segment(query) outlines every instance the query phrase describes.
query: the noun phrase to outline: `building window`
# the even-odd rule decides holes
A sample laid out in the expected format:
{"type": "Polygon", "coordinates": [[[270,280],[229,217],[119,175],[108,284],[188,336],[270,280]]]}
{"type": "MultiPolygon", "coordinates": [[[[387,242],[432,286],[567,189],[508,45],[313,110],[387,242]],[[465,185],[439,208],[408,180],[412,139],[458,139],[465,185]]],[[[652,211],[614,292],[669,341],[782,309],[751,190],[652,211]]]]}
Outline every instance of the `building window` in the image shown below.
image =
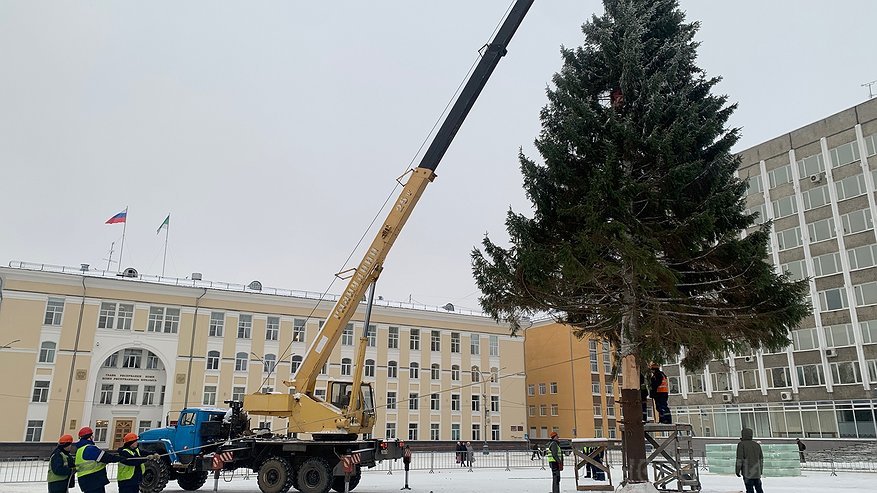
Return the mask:
{"type": "Polygon", "coordinates": [[[802,196],[805,210],[809,210],[829,204],[830,200],[829,190],[827,185],[818,187],[802,192],[802,196]]]}
{"type": "Polygon", "coordinates": [[[266,330],[266,340],[278,340],[280,325],[280,321],[279,317],[274,317],[271,316],[267,317],[266,330]]]}
{"type": "Polygon", "coordinates": [[[248,357],[247,353],[243,352],[237,352],[235,359],[235,371],[247,371],[248,365],[248,357]]]}
{"type": "Polygon", "coordinates": [[[430,440],[436,441],[440,440],[440,424],[438,423],[431,423],[430,426],[430,440]]]}
{"type": "Polygon", "coordinates": [[[232,387],[232,393],[231,400],[240,402],[242,401],[246,392],[245,387],[240,386],[232,387]]]}
{"type": "Polygon", "coordinates": [[[820,307],[822,311],[828,311],[844,309],[849,307],[845,288],[841,287],[840,288],[836,288],[818,292],[820,307]]]}
{"type": "Polygon", "coordinates": [[[473,441],[482,439],[481,438],[481,428],[480,424],[472,424],[472,438],[471,438],[473,441]]]}
{"type": "Polygon", "coordinates": [[[600,383],[598,382],[592,382],[592,394],[595,395],[600,395],[600,383]]]}
{"type": "Polygon", "coordinates": [[[610,397],[610,398],[607,399],[607,404],[606,409],[607,413],[607,417],[611,418],[615,418],[615,414],[614,399],[610,397]]]}
{"type": "Polygon", "coordinates": [[[133,304],[118,304],[110,302],[103,302],[100,307],[98,329],[109,329],[130,330],[133,318],[133,304]]]}
{"type": "Polygon", "coordinates": [[[804,365],[796,366],[796,370],[800,387],[801,386],[823,386],[825,383],[823,372],[823,368],[821,364],[816,364],[812,365],[804,365]]]}
{"type": "Polygon", "coordinates": [[[778,186],[783,184],[792,182],[791,164],[786,165],[775,169],[768,172],[770,188],[774,188],[778,186]]]}
{"type": "Polygon", "coordinates": [[[877,343],[877,320],[868,320],[866,321],[860,321],[859,325],[862,333],[863,339],[864,344],[872,344],[877,343]]]}
{"type": "Polygon", "coordinates": [[[352,363],[350,358],[343,358],[341,361],[341,375],[344,376],[349,376],[351,375],[352,367],[352,363]]]}
{"type": "Polygon", "coordinates": [[[471,334],[470,352],[472,355],[476,355],[480,354],[480,336],[477,334],[471,334]]]}
{"type": "Polygon", "coordinates": [[[268,353],[264,356],[263,361],[263,373],[272,373],[276,366],[276,355],[268,353]]]}
{"type": "Polygon", "coordinates": [[[705,392],[704,379],[703,374],[699,373],[693,374],[687,374],[688,391],[692,393],[696,393],[705,392]]]}
{"type": "Polygon", "coordinates": [[[43,425],[43,420],[28,420],[26,429],[25,440],[27,442],[40,442],[42,433],[43,425]]]}
{"type": "Polygon", "coordinates": [[[341,340],[341,344],[345,346],[353,346],[353,332],[354,328],[352,323],[348,323],[343,330],[341,340]]]}
{"type": "Polygon", "coordinates": [[[411,362],[409,366],[409,378],[412,379],[418,379],[419,377],[419,364],[415,362],[411,362]]]}
{"type": "MultiPolygon", "coordinates": [[[[803,244],[800,231],[800,227],[795,227],[777,232],[776,235],[779,250],[781,251],[795,248],[803,244]]],[[[811,237],[812,235],[812,229],[811,231],[811,237]]]]}
{"type": "Polygon", "coordinates": [[[440,402],[439,395],[437,394],[431,394],[430,397],[430,409],[434,411],[439,411],[440,409],[440,402]]]}
{"type": "Polygon", "coordinates": [[[760,382],[759,375],[757,370],[737,370],[738,387],[742,390],[756,390],[760,388],[760,382]]]}
{"type": "Polygon", "coordinates": [[[534,417],[536,414],[536,409],[535,405],[529,405],[528,408],[528,416],[530,417],[534,417]]]}
{"type": "Polygon", "coordinates": [[[202,403],[205,405],[214,406],[216,403],[216,396],[217,386],[205,386],[204,389],[203,399],[202,403]]]}
{"type": "Polygon", "coordinates": [[[480,370],[478,366],[473,366],[471,369],[471,379],[473,383],[477,383],[480,382],[480,370]]]}
{"type": "Polygon", "coordinates": [[[368,328],[367,339],[367,347],[376,347],[376,333],[377,329],[375,324],[369,324],[368,328]]]}
{"type": "Polygon", "coordinates": [[[40,403],[44,403],[48,401],[48,398],[50,382],[48,381],[35,381],[32,394],[32,398],[31,402],[40,403]]]}
{"type": "Polygon", "coordinates": [[[865,176],[864,174],[859,174],[848,177],[836,182],[835,185],[838,197],[838,201],[862,195],[866,193],[865,176]]]}
{"type": "Polygon", "coordinates": [[[395,410],[397,405],[397,393],[394,391],[387,391],[387,397],[386,408],[389,410],[395,410]]]}
{"type": "Polygon", "coordinates": [[[393,361],[389,361],[387,365],[387,374],[388,378],[397,378],[398,376],[398,366],[397,362],[393,361]]]}
{"type": "MultiPolygon", "coordinates": [[[[841,272],[841,266],[840,255],[838,252],[835,252],[813,257],[814,273],[815,277],[831,275],[840,272],[841,272]]],[[[848,251],[852,262],[853,251],[848,251]]]]}
{"type": "Polygon", "coordinates": [[[365,377],[375,377],[375,361],[372,359],[366,359],[364,367],[364,373],[365,377]]]}
{"type": "Polygon", "coordinates": [[[838,347],[851,346],[855,344],[855,338],[852,324],[838,324],[836,325],[822,327],[823,329],[827,347],[838,347]]]}
{"type": "Polygon", "coordinates": [[[786,388],[791,386],[790,372],[789,368],[782,367],[780,368],[767,368],[768,388],[786,388]]]}
{"type": "Polygon", "coordinates": [[[873,229],[872,219],[870,209],[861,209],[841,216],[845,236],[846,235],[854,234],[860,232],[873,229]]]}
{"type": "Polygon", "coordinates": [[[96,443],[107,442],[107,434],[109,422],[106,420],[98,420],[95,422],[94,433],[94,440],[96,443]]]}
{"type": "Polygon", "coordinates": [[[854,141],[836,147],[829,150],[831,165],[833,168],[838,167],[858,161],[860,159],[858,143],[854,141]]]}
{"type": "Polygon", "coordinates": [[[819,345],[816,328],[808,328],[804,329],[792,330],[792,341],[794,350],[807,350],[817,348],[819,345]]]}
{"type": "Polygon", "coordinates": [[[834,385],[852,384],[862,383],[862,378],[859,366],[858,361],[851,361],[849,362],[831,363],[830,366],[834,385]]]}
{"type": "Polygon", "coordinates": [[[797,207],[795,195],[791,195],[776,200],[772,202],[773,209],[775,218],[780,218],[793,215],[797,213],[797,207]]]}
{"type": "Polygon", "coordinates": [[[138,349],[125,349],[124,353],[123,363],[122,368],[141,368],[142,350],[138,349]]]}
{"type": "Polygon", "coordinates": [[[441,349],[441,335],[440,331],[433,330],[431,333],[431,351],[435,352],[439,352],[441,349]]]}
{"type": "Polygon", "coordinates": [[[877,264],[877,245],[871,244],[849,250],[847,252],[851,270],[861,269],[871,267],[877,264]]]}
{"type": "Polygon", "coordinates": [[[450,353],[461,353],[461,348],[460,333],[452,332],[451,334],[450,353]]]}
{"type": "Polygon", "coordinates": [[[610,383],[607,383],[605,387],[606,389],[606,395],[608,396],[612,396],[614,392],[613,387],[614,386],[610,383]]]}
{"type": "Polygon", "coordinates": [[[100,404],[111,405],[113,396],[114,386],[113,384],[102,384],[101,387],[99,402],[100,404]]]}
{"type": "Polygon", "coordinates": [[[224,324],[225,314],[222,312],[211,312],[208,335],[214,337],[223,337],[224,328],[224,324]]]}
{"type": "Polygon", "coordinates": [[[98,325],[98,329],[112,329],[114,326],[116,307],[116,303],[102,302],[100,306],[98,325]]]}
{"type": "Polygon", "coordinates": [[[498,373],[499,369],[495,367],[491,367],[490,372],[490,382],[493,383],[497,383],[498,381],[498,373]]]}
{"type": "MultiPolygon", "coordinates": [[[[829,218],[808,224],[809,238],[811,243],[819,242],[831,239],[836,237],[836,232],[834,220],[829,218]]],[[[788,246],[781,246],[780,250],[785,249],[792,248],[801,244],[800,239],[795,240],[795,237],[786,235],[783,240],[789,242],[788,246]],[[797,245],[794,241],[798,241],[797,245]]],[[[787,232],[792,230],[784,230],[787,232]]]]}
{"type": "Polygon", "coordinates": [[[821,153],[820,153],[798,160],[797,164],[799,175],[802,179],[810,176],[816,174],[823,172],[825,168],[821,153]]]}
{"type": "Polygon", "coordinates": [[[872,282],[868,283],[853,286],[856,299],[857,306],[864,306],[877,304],[877,282],[872,282]]]}
{"type": "Polygon", "coordinates": [[[53,363],[55,359],[56,343],[49,341],[45,341],[41,343],[39,355],[39,363],[53,363]]]}
{"type": "Polygon", "coordinates": [[[547,390],[546,384],[544,383],[539,383],[538,385],[539,391],[539,395],[545,395],[547,390]]]}
{"type": "Polygon", "coordinates": [[[551,395],[552,394],[557,394],[558,392],[558,383],[556,382],[551,382],[549,386],[551,395]]]}
{"type": "Polygon", "coordinates": [[[152,428],[152,421],[148,420],[140,420],[138,426],[138,434],[142,434],[152,428]]]}
{"type": "Polygon", "coordinates": [[[500,405],[499,396],[490,396],[490,402],[491,412],[494,412],[499,413],[500,411],[500,405]]]}
{"type": "Polygon", "coordinates": [[[412,328],[410,329],[409,346],[410,350],[415,351],[420,351],[420,329],[412,328]]]}
{"type": "Polygon", "coordinates": [[[495,357],[499,356],[499,345],[498,336],[494,335],[489,335],[489,356],[495,357]]]}
{"type": "Polygon", "coordinates": [[[747,179],[747,188],[748,194],[759,194],[763,192],[763,187],[762,180],[760,174],[752,176],[747,179]]]}
{"type": "Polygon", "coordinates": [[[539,415],[545,417],[543,416],[547,416],[548,412],[547,414],[548,409],[546,404],[540,404],[539,409],[539,415]]]}
{"type": "Polygon", "coordinates": [[[154,400],[156,389],[156,385],[148,385],[144,387],[144,391],[143,396],[142,405],[147,406],[154,405],[154,400]]]}
{"type": "Polygon", "coordinates": [[[805,260],[797,260],[799,261],[788,262],[790,263],[781,264],[781,271],[786,274],[788,274],[791,280],[800,280],[807,277],[807,273],[805,260]]]}
{"type": "Polygon", "coordinates": [[[388,349],[399,349],[399,327],[388,327],[388,349]]]}
{"type": "Polygon", "coordinates": [[[669,390],[669,394],[681,394],[680,385],[680,381],[679,376],[669,376],[668,379],[670,389],[669,390]]]}
{"type": "Polygon", "coordinates": [[[418,440],[418,424],[416,423],[409,423],[408,432],[408,440],[418,440]]]}
{"type": "Polygon", "coordinates": [[[409,410],[418,410],[419,408],[419,394],[417,393],[409,393],[409,410]]]}
{"type": "Polygon", "coordinates": [[[305,342],[306,338],[306,324],[304,319],[294,319],[293,324],[293,336],[292,338],[293,342],[305,342]]]}
{"type": "Polygon", "coordinates": [[[137,393],[138,385],[120,385],[120,387],[117,404],[124,405],[136,405],[137,399],[137,393]]]}
{"type": "Polygon", "coordinates": [[[455,412],[460,412],[461,410],[461,398],[460,394],[451,394],[451,410],[455,412]]]}
{"type": "Polygon", "coordinates": [[[728,373],[721,372],[719,373],[710,373],[713,387],[713,391],[718,392],[722,392],[729,391],[731,387],[730,384],[730,379],[728,373]]]}
{"type": "Polygon", "coordinates": [[[437,364],[432,364],[431,367],[431,379],[434,380],[440,380],[441,376],[440,366],[437,364]]]}
{"type": "Polygon", "coordinates": [[[64,306],[64,299],[58,298],[48,298],[46,308],[44,319],[44,325],[60,326],[62,318],[64,306]]]}
{"type": "Polygon", "coordinates": [[[460,367],[457,365],[452,365],[451,370],[451,375],[452,381],[460,381],[460,367]]]}
{"type": "Polygon", "coordinates": [[[599,403],[595,403],[593,407],[594,409],[594,417],[601,417],[602,415],[602,408],[600,404],[599,403]]]}
{"type": "Polygon", "coordinates": [[[386,423],[386,439],[395,439],[396,437],[396,423],[388,423],[390,422],[386,423]]]}
{"type": "Polygon", "coordinates": [[[535,384],[528,384],[527,387],[527,392],[528,396],[535,396],[535,384]]]}
{"type": "Polygon", "coordinates": [[[178,333],[180,317],[180,308],[150,307],[147,330],[150,332],[178,333]]]}
{"type": "Polygon", "coordinates": [[[451,440],[453,441],[457,441],[461,440],[461,435],[460,424],[458,423],[452,423],[451,426],[451,440]]]}
{"type": "Polygon", "coordinates": [[[303,357],[299,355],[296,355],[291,358],[291,374],[295,374],[298,370],[301,365],[303,357]]]}
{"type": "Polygon", "coordinates": [[[160,369],[160,361],[157,355],[147,350],[146,365],[146,369],[160,369]]]}
{"type": "Polygon", "coordinates": [[[208,351],[206,362],[207,366],[207,370],[219,370],[220,352],[218,351],[208,351]]]}
{"type": "Polygon", "coordinates": [[[237,339],[251,339],[252,321],[252,315],[246,314],[239,315],[237,335],[237,339]]]}

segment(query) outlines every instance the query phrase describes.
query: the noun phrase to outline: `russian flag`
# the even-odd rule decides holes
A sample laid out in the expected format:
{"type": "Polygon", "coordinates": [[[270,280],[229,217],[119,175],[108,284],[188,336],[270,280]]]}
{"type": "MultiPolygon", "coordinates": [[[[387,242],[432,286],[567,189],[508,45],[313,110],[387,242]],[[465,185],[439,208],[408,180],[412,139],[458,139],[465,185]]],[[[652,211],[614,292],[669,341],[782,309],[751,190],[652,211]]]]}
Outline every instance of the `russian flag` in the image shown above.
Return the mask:
{"type": "Polygon", "coordinates": [[[109,224],[126,223],[127,210],[118,213],[107,220],[105,224],[109,224]]]}

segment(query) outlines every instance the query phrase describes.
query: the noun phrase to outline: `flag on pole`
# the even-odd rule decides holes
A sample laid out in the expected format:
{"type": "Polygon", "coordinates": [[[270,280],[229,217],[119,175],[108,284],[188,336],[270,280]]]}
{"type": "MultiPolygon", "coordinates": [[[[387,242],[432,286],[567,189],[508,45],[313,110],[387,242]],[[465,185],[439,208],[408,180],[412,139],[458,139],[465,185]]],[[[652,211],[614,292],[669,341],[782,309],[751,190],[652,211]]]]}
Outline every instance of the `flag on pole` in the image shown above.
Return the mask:
{"type": "Polygon", "coordinates": [[[126,210],[118,213],[107,220],[105,224],[109,224],[126,223],[127,209],[126,210]]]}
{"type": "Polygon", "coordinates": [[[169,224],[170,214],[168,214],[164,221],[161,224],[157,230],[156,234],[160,233],[160,231],[164,228],[169,228],[169,224]]]}

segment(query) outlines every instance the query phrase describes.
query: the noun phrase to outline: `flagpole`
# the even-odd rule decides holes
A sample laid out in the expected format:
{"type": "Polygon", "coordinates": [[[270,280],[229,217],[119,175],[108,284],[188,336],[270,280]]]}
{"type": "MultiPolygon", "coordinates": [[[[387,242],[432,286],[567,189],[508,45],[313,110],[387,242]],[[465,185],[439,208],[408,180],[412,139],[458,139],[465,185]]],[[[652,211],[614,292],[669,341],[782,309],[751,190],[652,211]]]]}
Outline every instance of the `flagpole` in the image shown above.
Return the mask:
{"type": "Polygon", "coordinates": [[[165,230],[166,228],[166,237],[164,249],[164,254],[163,258],[162,271],[161,275],[164,277],[165,271],[166,259],[168,242],[169,230],[169,218],[170,214],[168,214],[168,220],[165,230]]]}
{"type": "Polygon", "coordinates": [[[126,206],[125,213],[125,220],[123,224],[123,234],[120,249],[119,262],[119,266],[120,272],[122,267],[122,258],[124,247],[124,243],[126,231],[127,223],[127,218],[128,206],[126,206]]]}

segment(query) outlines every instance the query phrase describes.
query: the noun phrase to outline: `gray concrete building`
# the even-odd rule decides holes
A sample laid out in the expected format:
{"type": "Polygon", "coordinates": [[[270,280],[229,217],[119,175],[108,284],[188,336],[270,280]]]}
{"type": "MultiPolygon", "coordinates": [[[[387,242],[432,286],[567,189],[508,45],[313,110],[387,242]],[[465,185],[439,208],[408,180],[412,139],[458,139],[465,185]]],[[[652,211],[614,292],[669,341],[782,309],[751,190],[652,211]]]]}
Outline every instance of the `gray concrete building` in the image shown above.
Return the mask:
{"type": "Polygon", "coordinates": [[[752,427],[760,437],[874,438],[877,401],[877,255],[875,187],[877,180],[877,97],[741,152],[741,165],[737,175],[750,183],[746,200],[748,210],[760,213],[759,224],[768,219],[773,220],[769,261],[795,279],[809,278],[809,295],[814,311],[792,333],[792,345],[778,353],[729,354],[724,360],[711,362],[703,372],[689,373],[676,364],[664,367],[671,381],[671,405],[676,422],[691,423],[700,436],[737,436],[742,426],[752,427]]]}

